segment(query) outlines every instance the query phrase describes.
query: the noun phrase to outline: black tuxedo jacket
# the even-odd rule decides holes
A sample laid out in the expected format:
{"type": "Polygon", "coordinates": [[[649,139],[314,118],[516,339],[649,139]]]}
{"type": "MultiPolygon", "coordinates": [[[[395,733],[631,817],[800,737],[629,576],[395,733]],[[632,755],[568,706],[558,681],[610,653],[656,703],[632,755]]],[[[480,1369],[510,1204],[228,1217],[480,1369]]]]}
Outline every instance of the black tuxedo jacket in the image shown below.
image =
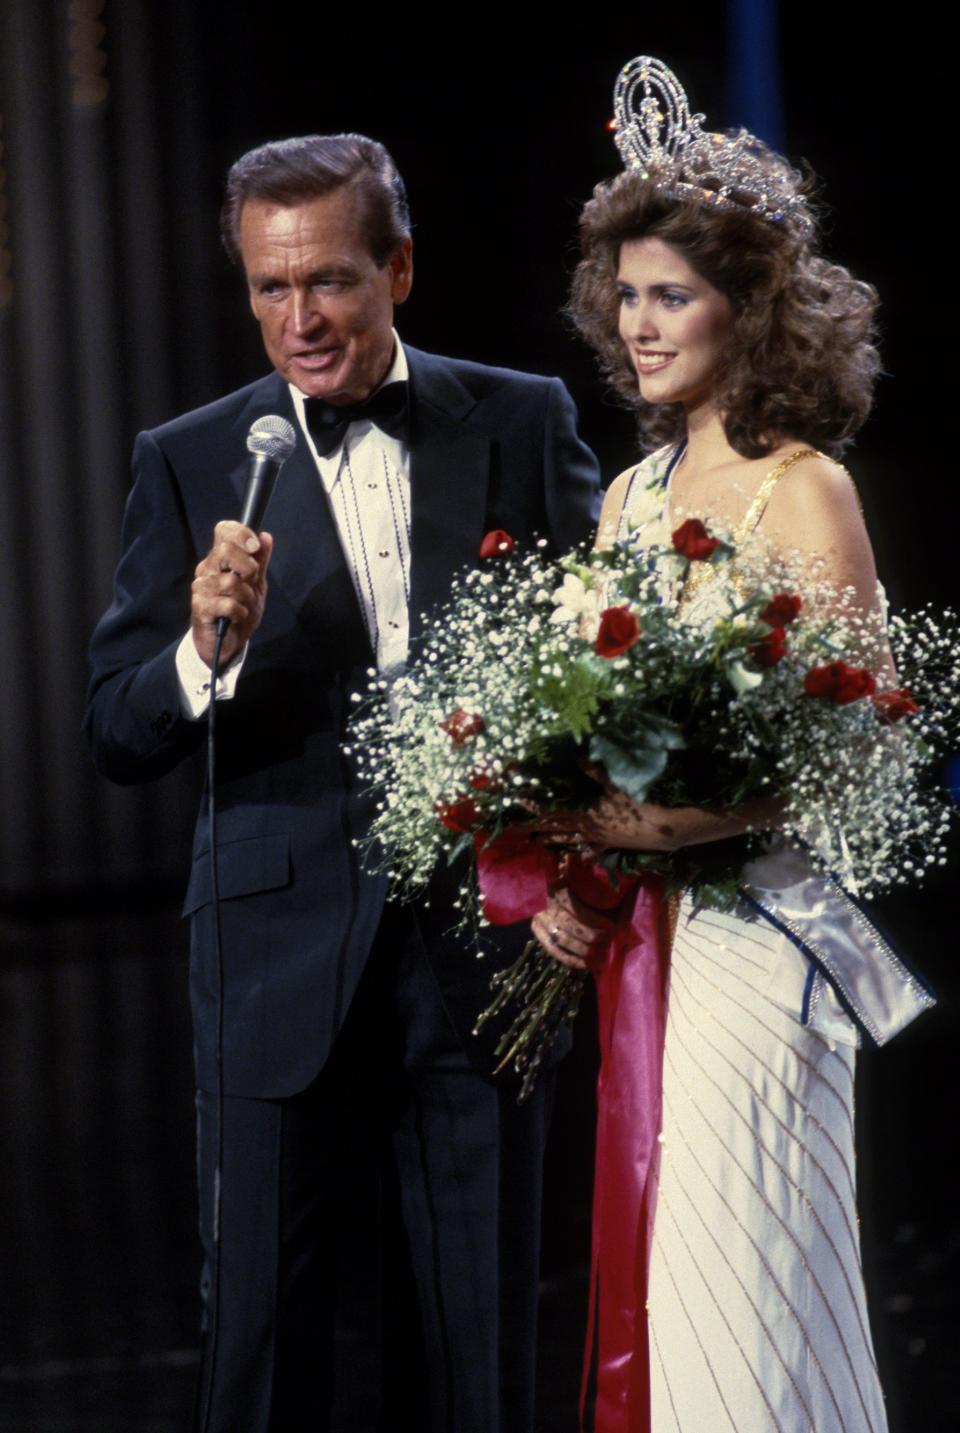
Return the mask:
{"type": "MultiPolygon", "coordinates": [[[[160,777],[201,744],[206,726],[182,717],[174,653],[188,623],[193,567],[208,550],[215,521],[237,512],[246,472],[246,435],[255,418],[275,412],[291,419],[299,440],[278,481],[265,522],[275,539],[264,620],[252,640],[234,699],[217,705],[218,859],[224,950],[224,1084],[228,1093],[276,1098],[303,1090],[322,1068],[374,939],[385,896],[385,878],[363,871],[352,840],[365,831],[370,812],[340,748],[352,692],[364,690],[373,657],[333,518],[284,382],[275,374],[138,438],[113,601],[91,643],[92,677],[86,727],[100,771],[120,783],[160,777]]],[[[576,436],[574,408],[561,382],[437,357],[408,348],[411,404],[411,638],[413,642],[458,569],[476,560],[484,532],[502,527],[522,543],[538,532],[562,551],[591,534],[599,492],[594,458],[576,436]]],[[[490,961],[449,933],[453,917],[441,894],[419,918],[449,1011],[467,1038],[493,968],[518,950],[526,931],[495,932],[490,961]]],[[[200,811],[185,911],[193,917],[191,983],[199,1083],[209,1089],[215,1084],[216,993],[206,809],[200,811]]],[[[489,1055],[477,1048],[478,1067],[490,1070],[489,1055]]]]}

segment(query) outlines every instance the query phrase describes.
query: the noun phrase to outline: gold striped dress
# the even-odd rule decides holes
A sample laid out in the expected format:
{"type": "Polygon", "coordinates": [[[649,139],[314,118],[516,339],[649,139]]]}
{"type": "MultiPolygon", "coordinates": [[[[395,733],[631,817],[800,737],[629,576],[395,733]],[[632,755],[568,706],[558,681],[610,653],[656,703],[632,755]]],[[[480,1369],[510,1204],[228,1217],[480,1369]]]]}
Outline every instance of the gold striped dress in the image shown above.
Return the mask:
{"type": "MultiPolygon", "coordinates": [[[[653,1433],[885,1433],[887,1425],[865,1305],[855,1200],[853,1084],[857,1031],[829,990],[812,1027],[800,1023],[808,961],[787,937],[742,904],[729,913],[695,909],[688,895],[680,909],[671,961],[664,1057],[660,1170],[648,1293],[653,1433]]],[[[663,488],[654,514],[648,482],[662,473],[670,453],[661,451],[642,463],[630,491],[640,494],[641,518],[655,527],[663,512],[663,488]]],[[[628,494],[620,531],[632,530],[638,517],[628,494]]],[[[783,857],[795,865],[799,854],[786,850],[783,857]]]]}

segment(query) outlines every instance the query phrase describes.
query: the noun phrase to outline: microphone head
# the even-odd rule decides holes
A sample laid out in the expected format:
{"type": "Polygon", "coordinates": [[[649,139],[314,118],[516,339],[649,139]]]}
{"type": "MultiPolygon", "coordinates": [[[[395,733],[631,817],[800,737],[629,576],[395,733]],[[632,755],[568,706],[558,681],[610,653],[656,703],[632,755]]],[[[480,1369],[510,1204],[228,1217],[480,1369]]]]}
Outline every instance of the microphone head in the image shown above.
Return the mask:
{"type": "Polygon", "coordinates": [[[265,415],[254,422],[248,433],[246,443],[249,452],[256,455],[271,458],[281,462],[285,461],[293,451],[296,441],[294,428],[289,421],[279,415],[265,415]]]}

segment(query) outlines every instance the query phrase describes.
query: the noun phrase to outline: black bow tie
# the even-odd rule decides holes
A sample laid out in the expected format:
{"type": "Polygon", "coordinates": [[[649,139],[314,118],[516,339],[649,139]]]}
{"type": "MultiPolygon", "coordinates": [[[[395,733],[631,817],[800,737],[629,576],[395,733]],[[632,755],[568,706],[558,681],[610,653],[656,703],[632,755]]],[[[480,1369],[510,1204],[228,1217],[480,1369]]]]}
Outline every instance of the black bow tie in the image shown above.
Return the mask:
{"type": "Polygon", "coordinates": [[[407,382],[397,381],[381,387],[363,404],[334,405],[320,398],[306,398],[304,403],[307,425],[319,455],[325,457],[335,451],[342,441],[350,422],[368,421],[402,442],[407,437],[408,407],[407,382]]]}

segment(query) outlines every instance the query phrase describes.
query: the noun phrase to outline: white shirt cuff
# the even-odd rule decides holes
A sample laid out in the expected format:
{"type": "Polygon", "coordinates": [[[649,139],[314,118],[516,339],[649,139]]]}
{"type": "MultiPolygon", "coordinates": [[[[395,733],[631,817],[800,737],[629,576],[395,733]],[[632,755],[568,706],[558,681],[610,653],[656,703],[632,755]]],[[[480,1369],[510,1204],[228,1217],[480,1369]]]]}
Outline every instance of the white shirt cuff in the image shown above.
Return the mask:
{"type": "MultiPolygon", "coordinates": [[[[179,644],[176,653],[176,666],[180,690],[181,713],[190,720],[198,720],[205,715],[208,707],[212,672],[200,657],[193,642],[192,633],[188,631],[179,644]]],[[[232,699],[235,694],[236,686],[248,649],[247,643],[218,676],[216,696],[218,701],[232,699]]]]}

